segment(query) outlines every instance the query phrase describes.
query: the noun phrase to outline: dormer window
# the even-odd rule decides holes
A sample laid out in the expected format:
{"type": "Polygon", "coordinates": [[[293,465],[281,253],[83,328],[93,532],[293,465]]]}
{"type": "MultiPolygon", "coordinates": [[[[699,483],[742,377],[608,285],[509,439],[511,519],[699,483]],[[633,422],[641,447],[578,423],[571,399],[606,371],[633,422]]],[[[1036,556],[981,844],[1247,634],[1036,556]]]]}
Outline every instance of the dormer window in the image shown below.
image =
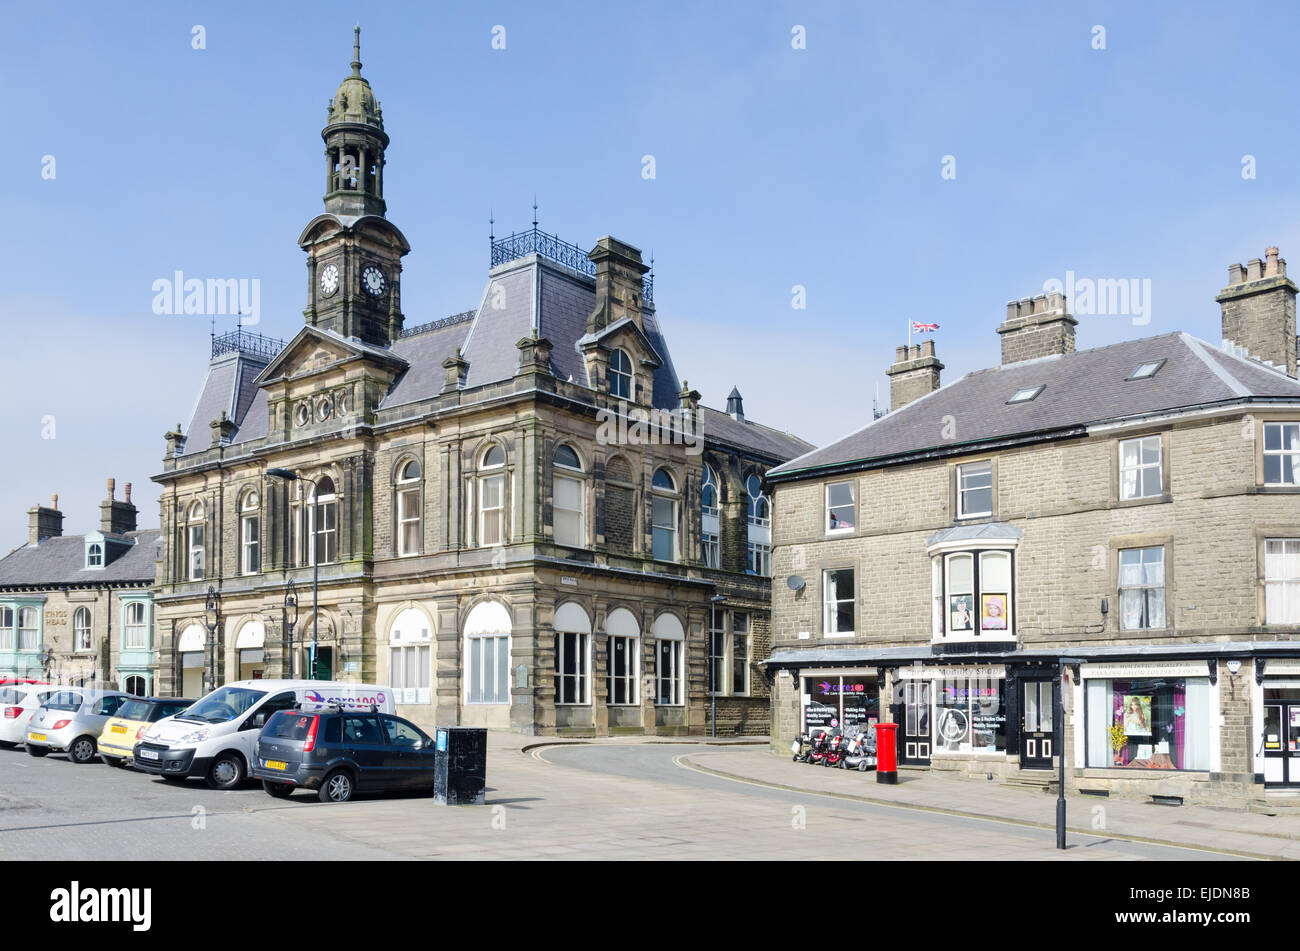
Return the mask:
{"type": "Polygon", "coordinates": [[[86,560],[86,568],[102,568],[104,564],[103,546],[97,543],[93,543],[87,547],[86,560]]]}
{"type": "Polygon", "coordinates": [[[610,355],[608,374],[609,390],[611,396],[623,399],[630,399],[632,392],[632,361],[626,352],[620,349],[614,349],[610,355]]]}
{"type": "Polygon", "coordinates": [[[1141,364],[1126,381],[1132,381],[1152,378],[1163,366],[1167,362],[1165,358],[1160,360],[1148,362],[1141,364]]]}
{"type": "Polygon", "coordinates": [[[1007,405],[1012,405],[1031,402],[1045,389],[1044,383],[1036,386],[1024,388],[1017,391],[1006,401],[1007,405]]]}

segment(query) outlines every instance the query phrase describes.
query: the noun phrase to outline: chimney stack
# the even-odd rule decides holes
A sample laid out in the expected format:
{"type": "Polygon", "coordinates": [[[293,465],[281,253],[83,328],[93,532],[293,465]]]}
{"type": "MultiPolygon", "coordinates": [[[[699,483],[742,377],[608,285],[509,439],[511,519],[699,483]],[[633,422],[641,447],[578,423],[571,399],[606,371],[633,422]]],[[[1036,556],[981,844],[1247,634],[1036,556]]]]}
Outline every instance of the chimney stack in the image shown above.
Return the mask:
{"type": "Polygon", "coordinates": [[[1286,277],[1286,263],[1275,246],[1267,248],[1264,260],[1253,259],[1244,267],[1239,263],[1229,266],[1229,283],[1215,298],[1221,305],[1222,340],[1245,350],[1249,357],[1272,364],[1292,377],[1297,377],[1296,303],[1297,286],[1286,277]]]}
{"type": "Polygon", "coordinates": [[[596,308],[588,318],[587,333],[594,333],[625,317],[631,318],[640,328],[642,321],[643,276],[651,269],[643,263],[640,249],[608,236],[601,237],[588,257],[596,266],[596,308]]]}
{"type": "Polygon", "coordinates": [[[1006,319],[997,331],[1001,336],[1002,366],[1044,357],[1075,353],[1075,329],[1078,322],[1067,310],[1067,303],[1061,291],[1006,303],[1006,319]]]}
{"type": "Polygon", "coordinates": [[[115,479],[109,478],[107,482],[107,497],[101,504],[101,519],[100,530],[107,534],[122,534],[136,530],[137,520],[137,510],[130,500],[130,483],[126,485],[126,501],[116,501],[115,496],[115,479]]]}
{"type": "Polygon", "coordinates": [[[50,507],[36,506],[28,510],[29,520],[29,544],[37,545],[46,538],[53,537],[60,537],[62,533],[63,514],[58,509],[58,497],[55,493],[51,498],[51,503],[50,507]]]}
{"type": "Polygon", "coordinates": [[[890,410],[895,411],[940,387],[940,375],[944,366],[936,357],[934,340],[926,340],[919,344],[897,347],[895,362],[886,372],[890,379],[890,410]]]}

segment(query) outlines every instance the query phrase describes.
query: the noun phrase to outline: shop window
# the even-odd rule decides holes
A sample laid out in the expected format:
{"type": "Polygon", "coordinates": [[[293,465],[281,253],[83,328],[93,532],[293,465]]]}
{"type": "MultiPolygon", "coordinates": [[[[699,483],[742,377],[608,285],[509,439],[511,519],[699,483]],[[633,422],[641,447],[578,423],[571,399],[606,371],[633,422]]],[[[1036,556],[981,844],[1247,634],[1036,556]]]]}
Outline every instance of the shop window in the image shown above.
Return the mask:
{"type": "Polygon", "coordinates": [[[957,483],[958,491],[957,518],[961,519],[992,515],[993,487],[992,462],[973,463],[957,466],[957,483]]]}
{"type": "Polygon", "coordinates": [[[1123,440],[1119,444],[1120,484],[1120,500],[1159,497],[1162,493],[1162,440],[1159,434],[1135,439],[1123,440]]]}
{"type": "Polygon", "coordinates": [[[639,703],[638,694],[638,639],[633,637],[612,636],[608,638],[609,664],[607,703],[615,705],[634,705],[639,703]]]}
{"type": "Polygon", "coordinates": [[[1164,558],[1164,547],[1120,550],[1120,564],[1119,587],[1122,629],[1127,630],[1164,629],[1166,625],[1164,558]]]}
{"type": "Polygon", "coordinates": [[[1300,422],[1264,423],[1264,443],[1263,450],[1264,482],[1269,485],[1300,486],[1300,422]]]}
{"type": "Polygon", "coordinates": [[[685,646],[685,633],[681,623],[674,614],[664,613],[655,620],[653,634],[656,640],[656,702],[661,705],[680,705],[684,702],[685,664],[684,650],[685,646]]]}
{"type": "Polygon", "coordinates": [[[431,626],[426,616],[416,608],[406,608],[395,618],[390,628],[389,645],[390,683],[395,695],[395,702],[405,704],[428,704],[432,700],[430,688],[432,660],[431,626]]]}
{"type": "Polygon", "coordinates": [[[1004,681],[999,678],[967,676],[935,681],[934,752],[994,752],[1006,750],[1006,719],[1004,681]]]}
{"type": "Polygon", "coordinates": [[[590,702],[589,690],[590,672],[590,635],[576,632],[557,632],[557,689],[556,702],[562,704],[586,704],[590,702]]]}
{"type": "Polygon", "coordinates": [[[503,605],[497,602],[488,601],[476,605],[466,620],[466,702],[473,704],[504,704],[510,702],[509,672],[511,623],[509,613],[503,605]]]}
{"type": "Polygon", "coordinates": [[[1266,605],[1265,618],[1267,624],[1300,624],[1300,539],[1268,539],[1265,543],[1265,583],[1266,605]]]}
{"type": "Polygon", "coordinates": [[[822,677],[807,676],[802,679],[803,732],[840,729],[847,734],[870,731],[879,718],[879,700],[876,680],[865,676],[834,675],[822,677]]]}
{"type": "Polygon", "coordinates": [[[854,569],[837,569],[823,572],[824,624],[824,637],[846,637],[854,635],[854,569]]]}
{"type": "Polygon", "coordinates": [[[1086,737],[1087,765],[1092,768],[1131,768],[1173,770],[1209,770],[1210,705],[1208,679],[1135,678],[1131,679],[1087,679],[1086,684],[1086,737]]]}
{"type": "Polygon", "coordinates": [[[826,488],[826,511],[825,530],[827,534],[851,533],[855,526],[855,503],[854,486],[852,482],[830,483],[826,488]]]}

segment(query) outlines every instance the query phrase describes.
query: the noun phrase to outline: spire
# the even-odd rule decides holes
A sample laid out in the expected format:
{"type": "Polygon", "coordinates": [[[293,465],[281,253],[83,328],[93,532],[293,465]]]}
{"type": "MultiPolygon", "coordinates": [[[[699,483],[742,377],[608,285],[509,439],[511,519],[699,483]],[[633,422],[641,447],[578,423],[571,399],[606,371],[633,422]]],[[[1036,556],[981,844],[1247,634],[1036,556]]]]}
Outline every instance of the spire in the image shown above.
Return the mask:
{"type": "Polygon", "coordinates": [[[351,64],[352,73],[351,74],[352,78],[361,78],[361,68],[362,64],[360,60],[359,45],[360,28],[357,24],[354,28],[354,47],[353,58],[351,64]]]}

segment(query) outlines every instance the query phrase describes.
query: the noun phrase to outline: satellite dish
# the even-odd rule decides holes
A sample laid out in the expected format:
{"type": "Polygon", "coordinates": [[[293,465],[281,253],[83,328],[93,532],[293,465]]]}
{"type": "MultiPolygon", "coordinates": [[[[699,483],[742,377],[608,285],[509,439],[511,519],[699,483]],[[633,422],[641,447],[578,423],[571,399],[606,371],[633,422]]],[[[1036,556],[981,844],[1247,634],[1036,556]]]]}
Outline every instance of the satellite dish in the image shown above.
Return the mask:
{"type": "Polygon", "coordinates": [[[788,577],[786,582],[788,587],[792,590],[796,591],[801,591],[806,585],[805,579],[798,575],[792,575],[788,577]]]}

